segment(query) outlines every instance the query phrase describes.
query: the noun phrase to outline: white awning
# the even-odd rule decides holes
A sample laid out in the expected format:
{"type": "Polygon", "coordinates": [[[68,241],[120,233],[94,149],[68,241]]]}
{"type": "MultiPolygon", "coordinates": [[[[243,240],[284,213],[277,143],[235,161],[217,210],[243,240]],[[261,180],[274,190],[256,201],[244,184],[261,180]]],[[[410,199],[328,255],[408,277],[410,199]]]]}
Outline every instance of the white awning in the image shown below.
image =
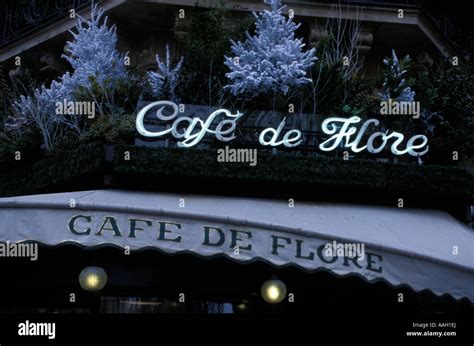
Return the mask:
{"type": "Polygon", "coordinates": [[[370,282],[384,280],[395,286],[406,284],[418,291],[429,289],[437,295],[449,294],[457,299],[466,297],[474,303],[474,232],[446,212],[435,210],[405,209],[372,206],[299,202],[290,207],[288,201],[230,197],[187,195],[109,190],[100,190],[4,198],[0,198],[0,242],[36,241],[48,245],[75,243],[85,247],[112,245],[133,250],[152,248],[169,253],[188,252],[203,256],[223,255],[240,262],[263,260],[277,266],[295,265],[307,270],[327,270],[338,275],[357,275],[370,282]],[[327,243],[336,245],[343,244],[364,245],[364,256],[358,259],[325,252],[327,243]]]}

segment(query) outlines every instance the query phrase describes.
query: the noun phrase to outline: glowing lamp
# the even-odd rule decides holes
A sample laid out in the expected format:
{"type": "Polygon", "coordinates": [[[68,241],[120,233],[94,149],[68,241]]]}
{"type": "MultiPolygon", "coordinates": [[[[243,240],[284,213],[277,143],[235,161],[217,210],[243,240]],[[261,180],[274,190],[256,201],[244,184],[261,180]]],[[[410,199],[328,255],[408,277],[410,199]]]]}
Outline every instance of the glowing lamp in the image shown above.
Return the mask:
{"type": "Polygon", "coordinates": [[[90,266],[85,268],[80,272],[79,277],[79,282],[82,288],[87,291],[99,291],[104,288],[107,282],[108,278],[107,274],[103,268],[99,267],[90,266]]]}
{"type": "Polygon", "coordinates": [[[262,297],[266,302],[271,303],[280,303],[285,297],[287,293],[287,289],[285,283],[280,280],[269,280],[264,282],[261,288],[261,293],[262,297]]]}

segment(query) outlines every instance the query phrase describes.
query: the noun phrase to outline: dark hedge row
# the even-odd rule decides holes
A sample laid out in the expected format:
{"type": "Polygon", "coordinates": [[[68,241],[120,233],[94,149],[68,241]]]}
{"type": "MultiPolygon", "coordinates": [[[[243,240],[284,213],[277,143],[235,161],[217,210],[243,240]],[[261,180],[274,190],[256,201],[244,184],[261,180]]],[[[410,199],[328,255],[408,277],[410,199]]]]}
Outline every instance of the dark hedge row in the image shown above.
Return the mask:
{"type": "Polygon", "coordinates": [[[12,161],[8,163],[2,163],[3,167],[0,171],[0,196],[10,196],[23,195],[70,189],[72,191],[80,188],[80,180],[85,181],[93,174],[101,174],[104,164],[104,149],[103,145],[93,144],[87,144],[76,149],[44,157],[40,160],[36,161],[31,161],[27,159],[18,162],[12,161]]]}
{"type": "Polygon", "coordinates": [[[421,166],[413,164],[399,164],[357,160],[346,161],[321,157],[297,157],[289,155],[272,155],[258,152],[258,165],[252,167],[243,163],[218,163],[216,151],[208,151],[189,149],[152,148],[128,146],[118,146],[113,167],[116,174],[124,174],[131,176],[156,177],[156,181],[166,177],[191,177],[203,179],[224,179],[230,182],[249,181],[257,183],[296,184],[313,188],[358,190],[368,192],[374,191],[395,193],[424,194],[457,198],[467,198],[474,194],[474,182],[472,174],[460,168],[437,166],[421,166]],[[130,151],[130,161],[124,160],[125,151],[130,151]]]}
{"type": "Polygon", "coordinates": [[[69,151],[46,157],[39,161],[31,162],[11,163],[0,168],[0,196],[22,195],[63,190],[93,189],[104,188],[104,174],[112,175],[112,187],[119,188],[125,187],[140,190],[154,189],[159,190],[174,181],[177,186],[189,182],[199,184],[203,182],[211,186],[213,182],[220,182],[225,189],[234,187],[241,183],[251,183],[257,190],[261,187],[271,187],[277,189],[281,186],[296,187],[310,192],[329,191],[368,195],[378,193],[382,194],[413,195],[428,199],[432,196],[454,200],[468,200],[474,193],[474,180],[472,174],[462,169],[453,167],[409,165],[358,160],[347,161],[321,157],[299,157],[288,155],[274,155],[258,152],[258,164],[254,167],[241,163],[219,163],[215,150],[180,149],[139,147],[127,145],[114,146],[114,157],[110,163],[105,158],[104,144],[98,143],[91,143],[69,151]],[[130,160],[124,160],[127,150],[130,154],[130,160]]]}

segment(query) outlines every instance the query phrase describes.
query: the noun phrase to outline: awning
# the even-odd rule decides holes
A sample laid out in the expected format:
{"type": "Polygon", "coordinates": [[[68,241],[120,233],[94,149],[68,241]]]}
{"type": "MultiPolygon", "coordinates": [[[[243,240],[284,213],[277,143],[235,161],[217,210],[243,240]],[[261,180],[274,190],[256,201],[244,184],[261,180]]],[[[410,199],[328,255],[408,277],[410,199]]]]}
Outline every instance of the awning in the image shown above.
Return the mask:
{"type": "Polygon", "coordinates": [[[458,300],[465,297],[474,302],[474,232],[446,212],[435,210],[403,209],[374,206],[295,202],[294,206],[287,201],[214,196],[205,196],[106,190],[100,190],[5,198],[0,198],[0,242],[14,242],[33,241],[52,246],[67,243],[88,247],[111,245],[132,251],[151,248],[168,253],[186,252],[204,256],[225,256],[242,263],[258,260],[266,261],[276,266],[294,265],[308,271],[325,270],[341,276],[356,275],[370,282],[384,280],[393,286],[408,285],[416,291],[430,290],[437,295],[449,294],[458,300]],[[327,255],[328,244],[332,244],[335,251],[338,244],[364,244],[364,256],[358,259],[338,252],[327,255]]]}

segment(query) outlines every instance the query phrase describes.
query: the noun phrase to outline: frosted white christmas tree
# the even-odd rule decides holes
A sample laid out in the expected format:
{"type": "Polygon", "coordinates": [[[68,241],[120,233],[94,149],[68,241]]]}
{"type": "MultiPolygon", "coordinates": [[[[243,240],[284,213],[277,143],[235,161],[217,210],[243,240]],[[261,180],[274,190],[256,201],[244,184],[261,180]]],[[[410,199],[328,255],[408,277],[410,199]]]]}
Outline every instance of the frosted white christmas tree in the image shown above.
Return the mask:
{"type": "Polygon", "coordinates": [[[404,77],[407,71],[406,68],[410,61],[409,55],[407,56],[400,62],[394,50],[392,50],[392,58],[390,59],[385,58],[383,62],[386,68],[384,79],[382,92],[378,94],[382,100],[387,101],[390,99],[395,99],[399,102],[410,102],[414,101],[415,93],[410,87],[406,85],[406,81],[404,77]]]}
{"type": "Polygon", "coordinates": [[[158,72],[154,72],[152,71],[148,72],[148,79],[152,92],[153,96],[158,97],[163,96],[168,98],[169,100],[174,101],[175,99],[175,95],[174,91],[177,85],[180,75],[184,59],[182,56],[180,60],[174,68],[172,68],[170,60],[169,46],[167,44],[166,49],[166,58],[165,62],[162,62],[159,57],[159,55],[156,55],[156,59],[158,68],[158,72]]]}
{"type": "Polygon", "coordinates": [[[254,96],[264,93],[287,93],[290,87],[301,85],[312,81],[305,75],[316,59],[314,49],[304,52],[305,45],[302,40],[295,37],[295,32],[300,25],[293,22],[292,18],[286,19],[282,12],[286,6],[282,6],[281,0],[265,0],[264,2],[271,6],[271,10],[265,10],[258,14],[254,13],[256,20],[256,29],[254,37],[246,33],[247,38],[244,43],[232,41],[232,51],[235,57],[225,57],[225,63],[232,71],[226,74],[230,82],[225,88],[230,90],[235,95],[244,95],[254,96]]]}
{"type": "Polygon", "coordinates": [[[119,53],[116,48],[117,42],[116,26],[107,27],[108,16],[102,21],[104,9],[97,10],[97,5],[93,5],[90,20],[86,20],[79,16],[76,24],[75,31],[70,31],[74,39],[72,42],[68,42],[66,49],[68,55],[64,54],[63,57],[70,63],[74,70],[72,74],[66,73],[62,79],[64,85],[68,92],[72,94],[76,90],[78,86],[87,87],[91,85],[90,80],[92,76],[100,86],[113,88],[116,82],[127,77],[127,73],[125,65],[126,54],[119,53]]]}
{"type": "MultiPolygon", "coordinates": [[[[71,64],[74,70],[72,73],[67,73],[60,78],[60,82],[53,81],[49,89],[44,85],[34,91],[31,96],[21,96],[14,106],[18,115],[16,122],[20,124],[33,123],[40,131],[43,137],[43,144],[47,151],[51,151],[59,139],[61,132],[71,130],[80,136],[83,130],[83,122],[80,115],[65,115],[56,113],[56,102],[75,101],[75,93],[79,87],[85,87],[92,95],[91,86],[91,79],[95,79],[95,82],[105,91],[114,89],[118,81],[127,77],[125,65],[126,54],[119,53],[116,48],[117,40],[116,27],[107,28],[107,16],[101,25],[104,9],[98,10],[97,5],[92,5],[90,21],[79,16],[76,26],[77,32],[71,32],[75,40],[68,42],[66,51],[70,54],[62,56],[71,64]]],[[[12,128],[20,129],[18,125],[10,124],[12,128]]]]}

